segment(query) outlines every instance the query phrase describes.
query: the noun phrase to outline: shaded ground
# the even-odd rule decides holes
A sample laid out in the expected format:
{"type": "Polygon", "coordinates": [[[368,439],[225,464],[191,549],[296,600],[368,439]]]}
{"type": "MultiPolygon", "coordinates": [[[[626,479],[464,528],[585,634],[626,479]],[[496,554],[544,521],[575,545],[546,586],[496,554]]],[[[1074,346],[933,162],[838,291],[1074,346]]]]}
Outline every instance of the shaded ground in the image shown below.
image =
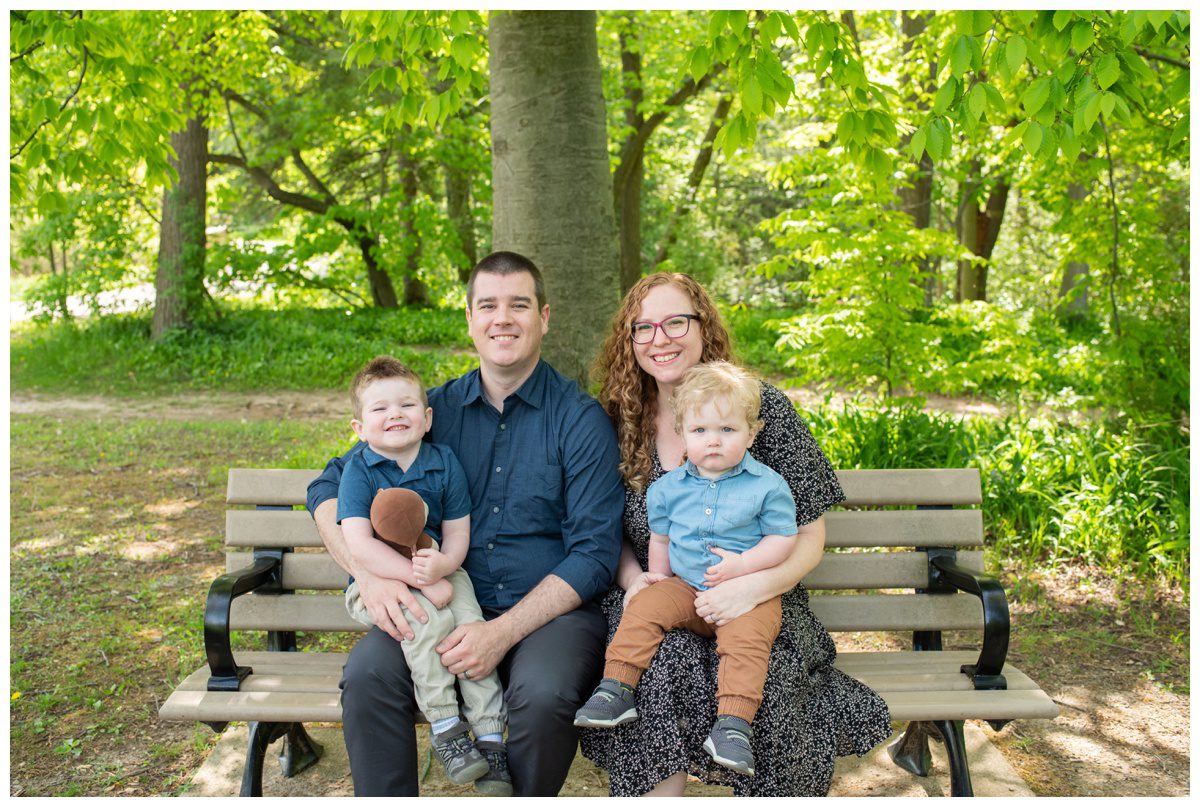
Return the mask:
{"type": "MultiPolygon", "coordinates": [[[[157,707],[179,679],[203,663],[201,604],[210,581],[219,573],[225,477],[229,465],[311,467],[338,450],[346,431],[342,394],[290,394],[265,396],[205,395],[140,400],[15,398],[12,403],[11,486],[10,795],[170,795],[181,791],[214,742],[209,728],[158,722],[157,707]]],[[[1049,573],[1007,575],[1013,614],[1012,660],[1042,684],[1063,709],[1057,721],[1017,721],[991,737],[1035,793],[1042,795],[1180,796],[1189,794],[1189,618],[1187,601],[1178,590],[1154,590],[1104,578],[1085,568],[1065,568],[1049,573]]],[[[837,637],[841,647],[902,646],[902,638],[863,634],[837,637]]],[[[947,643],[968,646],[973,637],[950,636],[947,643]]],[[[596,778],[586,765],[579,776],[596,778]]]]}

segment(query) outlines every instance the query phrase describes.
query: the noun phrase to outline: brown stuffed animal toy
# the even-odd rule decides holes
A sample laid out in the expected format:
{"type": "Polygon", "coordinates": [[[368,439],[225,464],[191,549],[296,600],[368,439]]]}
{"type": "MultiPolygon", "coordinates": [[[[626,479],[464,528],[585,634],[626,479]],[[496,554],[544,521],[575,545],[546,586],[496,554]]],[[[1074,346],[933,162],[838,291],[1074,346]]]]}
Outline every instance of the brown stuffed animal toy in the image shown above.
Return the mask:
{"type": "Polygon", "coordinates": [[[434,547],[433,539],[422,532],[428,516],[428,507],[419,494],[404,488],[379,489],[371,507],[370,520],[377,538],[390,545],[405,557],[411,559],[416,550],[434,547]]]}

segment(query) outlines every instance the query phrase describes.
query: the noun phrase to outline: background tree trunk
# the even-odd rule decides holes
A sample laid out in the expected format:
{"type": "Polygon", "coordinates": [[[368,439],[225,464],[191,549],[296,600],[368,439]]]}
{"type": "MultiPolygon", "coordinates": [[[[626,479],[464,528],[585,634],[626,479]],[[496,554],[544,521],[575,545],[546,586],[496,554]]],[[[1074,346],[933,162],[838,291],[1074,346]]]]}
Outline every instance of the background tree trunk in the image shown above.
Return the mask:
{"type": "MultiPolygon", "coordinates": [[[[1085,319],[1089,313],[1088,290],[1089,263],[1077,261],[1071,261],[1065,266],[1058,294],[1058,305],[1056,311],[1059,319],[1064,321],[1085,319]]],[[[1090,195],[1090,189],[1081,183],[1073,182],[1068,185],[1068,196],[1076,206],[1090,195]]]]}
{"type": "Polygon", "coordinates": [[[465,264],[458,267],[458,276],[461,283],[466,284],[471,270],[479,260],[474,221],[471,206],[470,191],[471,187],[470,176],[466,171],[448,163],[445,168],[445,176],[447,215],[459,239],[460,245],[465,257],[465,264]]]}
{"type": "MultiPolygon", "coordinates": [[[[176,155],[169,163],[178,173],[178,181],[164,191],[155,281],[155,303],[152,321],[151,337],[156,340],[171,329],[190,327],[205,296],[203,284],[205,256],[206,190],[208,152],[208,130],[204,116],[194,116],[188,119],[185,129],[171,134],[171,145],[176,155]]],[[[180,96],[187,97],[186,84],[180,96]]]]}
{"type": "Polygon", "coordinates": [[[544,272],[552,317],[543,355],[562,373],[584,382],[609,318],[617,303],[619,260],[612,202],[612,183],[607,146],[605,109],[596,35],[596,16],[594,11],[548,12],[493,12],[489,22],[493,180],[493,250],[514,250],[531,258],[544,272]]]}
{"type": "MultiPolygon", "coordinates": [[[[641,203],[644,178],[644,149],[639,149],[632,157],[632,163],[623,175],[623,181],[614,184],[614,210],[618,226],[620,259],[620,288],[624,293],[641,277],[642,224],[641,203]]],[[[626,124],[636,134],[646,122],[641,108],[644,98],[641,72],[642,62],[641,45],[634,30],[635,21],[630,13],[619,33],[621,55],[623,88],[626,103],[625,116],[626,124]]]]}
{"type": "MultiPolygon", "coordinates": [[[[902,209],[908,212],[913,220],[913,226],[918,229],[928,228],[931,223],[934,162],[927,152],[922,152],[918,164],[912,187],[901,187],[897,191],[902,209]]],[[[901,11],[901,28],[905,38],[902,48],[903,55],[908,59],[916,37],[923,33],[934,13],[930,12],[911,13],[907,11],[901,11]]],[[[910,90],[906,95],[908,102],[922,112],[926,111],[928,103],[917,99],[931,95],[936,87],[937,65],[935,61],[930,61],[926,75],[922,77],[921,95],[915,90],[910,90]]],[[[933,262],[927,258],[920,262],[924,291],[924,307],[932,307],[936,291],[936,278],[933,262]]],[[[900,149],[904,150],[912,136],[905,135],[901,140],[900,149]]]]}
{"type": "MultiPolygon", "coordinates": [[[[416,160],[408,148],[408,144],[402,142],[398,151],[398,160],[404,199],[403,226],[404,269],[403,276],[404,302],[406,306],[428,304],[428,289],[419,277],[422,247],[420,235],[416,226],[416,213],[418,204],[419,185],[416,160]]],[[[410,130],[406,124],[405,129],[410,130]]]]}
{"type": "Polygon", "coordinates": [[[655,257],[654,264],[655,270],[666,261],[671,247],[675,244],[678,234],[678,225],[681,219],[691,211],[698,196],[699,189],[708,166],[711,162],[715,138],[728,115],[732,102],[732,95],[724,95],[719,100],[708,129],[705,135],[688,179],[685,199],[673,210],[655,257]]]}

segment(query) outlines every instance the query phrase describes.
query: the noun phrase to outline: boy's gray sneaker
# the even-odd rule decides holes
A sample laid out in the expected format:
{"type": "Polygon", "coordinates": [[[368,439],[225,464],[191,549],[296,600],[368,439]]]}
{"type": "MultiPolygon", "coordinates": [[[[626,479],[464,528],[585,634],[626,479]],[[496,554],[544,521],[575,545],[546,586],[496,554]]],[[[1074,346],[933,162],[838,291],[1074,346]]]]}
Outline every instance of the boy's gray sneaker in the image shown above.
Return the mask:
{"type": "Polygon", "coordinates": [[[439,734],[432,735],[432,746],[435,753],[444,765],[448,778],[456,784],[468,784],[479,778],[488,772],[489,766],[487,761],[476,748],[470,736],[467,724],[460,719],[454,726],[439,734]]]}
{"type": "Polygon", "coordinates": [[[490,741],[476,741],[476,747],[488,762],[488,772],[475,781],[475,789],[484,795],[505,797],[512,796],[513,792],[512,780],[508,769],[506,747],[505,743],[490,741]]]}
{"type": "Polygon", "coordinates": [[[754,772],[754,759],[751,746],[752,730],[751,725],[741,718],[721,714],[717,719],[703,746],[715,762],[725,767],[740,773],[753,776],[754,772]]]}
{"type": "Polygon", "coordinates": [[[604,678],[586,703],[577,711],[573,724],[581,727],[600,728],[611,728],[637,719],[636,701],[634,692],[614,679],[604,678]]]}

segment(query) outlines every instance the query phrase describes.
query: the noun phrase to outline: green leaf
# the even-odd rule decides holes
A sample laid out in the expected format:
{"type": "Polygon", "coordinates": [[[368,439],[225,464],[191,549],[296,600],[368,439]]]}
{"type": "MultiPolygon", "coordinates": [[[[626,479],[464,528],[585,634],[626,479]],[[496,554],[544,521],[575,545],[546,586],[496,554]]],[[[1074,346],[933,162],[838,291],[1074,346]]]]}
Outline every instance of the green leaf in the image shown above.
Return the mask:
{"type": "Polygon", "coordinates": [[[1186,72],[1181,71],[1176,78],[1167,89],[1168,96],[1173,103],[1177,104],[1188,97],[1190,89],[1190,75],[1186,72]]]}
{"type": "Polygon", "coordinates": [[[836,137],[839,143],[846,144],[850,143],[853,139],[856,126],[857,117],[857,113],[853,111],[847,111],[840,117],[836,130],[836,137]]]}
{"type": "Polygon", "coordinates": [[[1027,28],[1034,22],[1037,16],[1037,12],[1032,10],[1016,10],[1012,13],[1020,23],[1027,28]]]}
{"type": "Polygon", "coordinates": [[[760,35],[764,44],[770,47],[780,35],[782,28],[781,23],[776,12],[771,12],[766,15],[761,24],[759,29],[760,35]]]}
{"type": "Polygon", "coordinates": [[[1102,94],[1097,93],[1089,97],[1084,106],[1083,122],[1087,130],[1090,130],[1094,125],[1101,110],[1102,94]]]}
{"type": "Polygon", "coordinates": [[[791,14],[784,12],[775,12],[778,16],[783,26],[786,30],[789,36],[795,41],[799,42],[800,38],[799,28],[794,18],[791,14]]]}
{"type": "Polygon", "coordinates": [[[934,161],[943,159],[947,155],[948,147],[948,139],[939,124],[941,120],[931,122],[928,129],[926,149],[934,161]]]}
{"type": "Polygon", "coordinates": [[[908,149],[910,154],[919,161],[925,148],[927,136],[927,127],[923,125],[914,132],[910,140],[908,149]]]}
{"type": "Polygon", "coordinates": [[[1119,29],[1119,38],[1123,45],[1128,46],[1136,38],[1139,28],[1133,12],[1126,12],[1119,29]]]}
{"type": "Polygon", "coordinates": [[[1033,81],[1022,95],[1021,102],[1026,111],[1026,115],[1033,116],[1042,108],[1050,94],[1049,78],[1043,77],[1033,81]]]}
{"type": "Polygon", "coordinates": [[[1074,13],[1069,10],[1063,9],[1054,12],[1053,20],[1053,24],[1056,30],[1063,31],[1074,17],[1074,13]]]}
{"type": "Polygon", "coordinates": [[[761,88],[756,77],[752,74],[745,79],[741,86],[741,99],[742,107],[752,115],[756,116],[762,113],[763,96],[761,88]]]}
{"type": "Polygon", "coordinates": [[[449,24],[452,32],[456,37],[464,33],[469,29],[471,22],[471,17],[470,12],[462,10],[453,10],[450,15],[449,24]]]}
{"type": "Polygon", "coordinates": [[[983,83],[977,83],[972,87],[967,96],[967,103],[969,112],[977,122],[982,117],[987,103],[987,95],[983,83]]]}
{"type": "Polygon", "coordinates": [[[1022,143],[1027,153],[1031,156],[1036,156],[1043,139],[1043,127],[1039,124],[1035,122],[1031,122],[1025,131],[1022,137],[1022,143]]]}
{"type": "Polygon", "coordinates": [[[950,57],[952,76],[962,76],[970,69],[972,57],[972,51],[970,45],[970,37],[960,36],[953,46],[950,57]]]}
{"type": "Polygon", "coordinates": [[[1168,10],[1149,10],[1145,12],[1150,23],[1154,28],[1156,32],[1159,32],[1162,26],[1172,15],[1174,11],[1168,10]]]}
{"type": "Polygon", "coordinates": [[[934,111],[939,114],[945,113],[953,102],[956,96],[958,87],[958,80],[951,75],[943,84],[936,94],[934,102],[934,111]]]}
{"type": "Polygon", "coordinates": [[[1071,45],[1078,54],[1084,53],[1094,42],[1094,34],[1091,23],[1083,21],[1079,21],[1072,26],[1071,33],[1071,45]]]}
{"type": "Polygon", "coordinates": [[[711,51],[705,46],[700,46],[694,49],[689,64],[689,73],[695,82],[699,82],[710,69],[712,62],[712,58],[711,51]]]}
{"type": "Polygon", "coordinates": [[[965,11],[956,11],[955,16],[955,26],[958,33],[967,36],[980,36],[988,32],[992,26],[994,17],[992,12],[979,10],[969,10],[965,11]]]}
{"type": "Polygon", "coordinates": [[[1008,40],[1005,49],[1005,56],[1006,62],[1011,72],[1015,74],[1024,63],[1027,51],[1027,47],[1024,38],[1019,35],[1015,35],[1008,40]]]}
{"type": "Polygon", "coordinates": [[[451,55],[455,62],[461,67],[465,69],[469,69],[473,63],[476,52],[475,42],[473,38],[465,36],[456,36],[451,43],[451,55]]]}
{"type": "Polygon", "coordinates": [[[1111,117],[1117,101],[1117,96],[1111,92],[1106,92],[1101,95],[1100,107],[1102,112],[1106,118],[1111,117]]]}
{"type": "Polygon", "coordinates": [[[1168,148],[1173,148],[1189,136],[1189,116],[1184,114],[1173,128],[1168,144],[1168,148]]]}
{"type": "Polygon", "coordinates": [[[983,85],[989,107],[994,111],[995,117],[991,119],[995,122],[1000,122],[1008,113],[1007,103],[1002,93],[995,87],[990,84],[983,84],[983,85]]]}
{"type": "Polygon", "coordinates": [[[1063,125],[1059,132],[1059,141],[1064,157],[1069,161],[1073,161],[1077,158],[1081,148],[1081,145],[1071,126],[1063,125]]]}

